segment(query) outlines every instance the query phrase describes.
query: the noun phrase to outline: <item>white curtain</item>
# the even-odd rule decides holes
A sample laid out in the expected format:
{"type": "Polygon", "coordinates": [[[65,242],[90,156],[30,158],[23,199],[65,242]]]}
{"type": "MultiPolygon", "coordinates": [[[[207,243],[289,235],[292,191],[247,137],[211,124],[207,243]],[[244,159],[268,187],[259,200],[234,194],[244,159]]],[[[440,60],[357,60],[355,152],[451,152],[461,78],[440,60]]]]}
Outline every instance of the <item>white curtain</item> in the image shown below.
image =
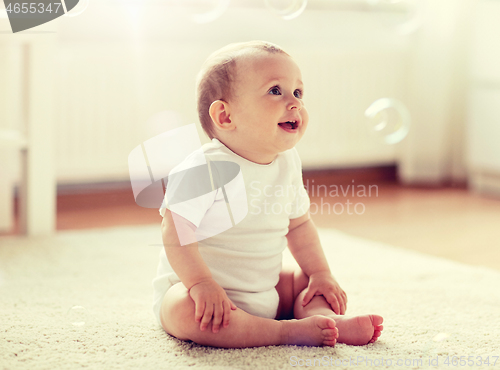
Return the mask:
{"type": "Polygon", "coordinates": [[[465,139],[466,96],[468,77],[468,56],[470,44],[472,13],[477,0],[423,0],[422,25],[414,35],[414,46],[409,65],[409,108],[412,118],[412,126],[409,135],[400,147],[399,176],[402,182],[408,184],[422,183],[435,185],[465,181],[466,177],[464,153],[465,139]]]}

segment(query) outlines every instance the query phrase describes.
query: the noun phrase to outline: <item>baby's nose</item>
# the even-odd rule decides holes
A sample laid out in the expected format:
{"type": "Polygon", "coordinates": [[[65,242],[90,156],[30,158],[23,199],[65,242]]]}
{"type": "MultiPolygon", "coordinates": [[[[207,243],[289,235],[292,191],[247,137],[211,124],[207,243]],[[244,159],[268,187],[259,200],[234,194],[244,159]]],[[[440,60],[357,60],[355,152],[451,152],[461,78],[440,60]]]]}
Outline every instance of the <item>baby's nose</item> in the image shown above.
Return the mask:
{"type": "Polygon", "coordinates": [[[291,101],[288,105],[287,107],[289,110],[294,109],[300,110],[302,107],[302,102],[300,100],[296,99],[296,101],[291,101]]]}

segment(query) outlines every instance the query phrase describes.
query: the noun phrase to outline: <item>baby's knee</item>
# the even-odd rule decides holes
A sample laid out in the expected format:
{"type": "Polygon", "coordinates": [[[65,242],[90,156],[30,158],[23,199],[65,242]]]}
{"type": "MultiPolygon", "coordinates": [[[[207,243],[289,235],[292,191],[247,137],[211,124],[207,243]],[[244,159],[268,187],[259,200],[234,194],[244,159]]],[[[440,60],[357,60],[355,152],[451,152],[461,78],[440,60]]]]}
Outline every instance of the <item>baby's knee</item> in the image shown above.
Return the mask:
{"type": "Polygon", "coordinates": [[[187,289],[180,283],[173,286],[166,294],[163,300],[160,313],[160,320],[165,331],[169,334],[181,340],[189,340],[189,328],[194,322],[195,305],[189,295],[187,289]]]}

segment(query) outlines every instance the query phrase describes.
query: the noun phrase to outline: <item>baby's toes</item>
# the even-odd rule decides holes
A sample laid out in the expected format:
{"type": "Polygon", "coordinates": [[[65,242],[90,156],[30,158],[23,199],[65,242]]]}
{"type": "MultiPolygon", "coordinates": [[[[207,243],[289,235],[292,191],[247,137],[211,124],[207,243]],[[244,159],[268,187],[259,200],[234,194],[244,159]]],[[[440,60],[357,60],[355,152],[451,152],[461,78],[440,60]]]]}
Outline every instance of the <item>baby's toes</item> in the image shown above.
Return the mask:
{"type": "Polygon", "coordinates": [[[334,347],[336,343],[336,339],[332,340],[325,340],[323,341],[323,345],[327,346],[331,346],[334,347]]]}
{"type": "Polygon", "coordinates": [[[316,323],[320,329],[321,328],[323,330],[337,330],[335,321],[331,318],[324,316],[318,316],[320,315],[316,316],[317,320],[316,323]]]}
{"type": "Polygon", "coordinates": [[[332,330],[323,330],[322,332],[322,336],[324,340],[336,340],[338,337],[338,330],[334,329],[330,329],[332,330]]]}
{"type": "Polygon", "coordinates": [[[373,342],[377,341],[378,337],[380,337],[381,333],[380,331],[375,331],[370,341],[369,342],[369,343],[373,343],[373,342]]]}
{"type": "Polygon", "coordinates": [[[383,318],[381,316],[377,315],[370,315],[371,320],[374,327],[381,326],[382,326],[383,318]]]}
{"type": "Polygon", "coordinates": [[[338,329],[336,328],[330,329],[330,328],[328,329],[323,329],[321,334],[325,340],[331,340],[335,339],[335,341],[338,337],[338,329]]]}
{"type": "Polygon", "coordinates": [[[335,336],[335,338],[337,337],[339,333],[339,329],[335,328],[327,328],[329,329],[325,329],[321,330],[321,334],[325,337],[328,337],[335,336]]]}

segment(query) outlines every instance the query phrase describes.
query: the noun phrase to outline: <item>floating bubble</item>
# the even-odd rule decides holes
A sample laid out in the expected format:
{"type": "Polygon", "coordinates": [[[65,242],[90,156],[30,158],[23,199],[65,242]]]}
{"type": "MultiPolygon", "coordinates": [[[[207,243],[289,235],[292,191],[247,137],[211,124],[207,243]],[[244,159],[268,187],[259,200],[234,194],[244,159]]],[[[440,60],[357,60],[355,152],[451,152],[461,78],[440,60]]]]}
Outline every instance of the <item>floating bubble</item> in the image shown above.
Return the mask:
{"type": "Polygon", "coordinates": [[[444,353],[444,349],[442,348],[443,344],[447,339],[451,337],[451,335],[447,333],[442,332],[435,335],[432,339],[427,342],[424,348],[424,357],[427,357],[439,355],[439,354],[444,353]]]}
{"type": "Polygon", "coordinates": [[[70,323],[74,326],[79,327],[83,327],[88,321],[88,314],[86,309],[82,306],[72,306],[68,311],[66,316],[69,323],[70,323]]]}
{"type": "Polygon", "coordinates": [[[381,20],[388,26],[392,28],[397,32],[404,35],[413,33],[423,24],[424,14],[424,8],[422,0],[367,0],[368,4],[372,6],[372,11],[380,14],[381,20]]]}
{"type": "Polygon", "coordinates": [[[450,336],[450,334],[446,333],[440,333],[431,339],[435,342],[441,342],[449,338],[450,336]]]}
{"type": "Polygon", "coordinates": [[[196,23],[203,24],[212,22],[219,18],[222,14],[226,11],[230,4],[230,0],[200,0],[196,1],[178,0],[178,4],[181,6],[191,8],[196,8],[197,10],[192,12],[191,16],[191,20],[196,23]]]}
{"type": "Polygon", "coordinates": [[[66,8],[67,12],[63,15],[70,17],[75,17],[83,13],[87,8],[89,4],[89,0],[65,0],[66,8]]]}
{"type": "Polygon", "coordinates": [[[286,20],[290,20],[296,18],[303,13],[307,5],[307,0],[264,0],[267,7],[269,9],[274,13],[286,20]]]}
{"type": "Polygon", "coordinates": [[[395,99],[387,98],[381,98],[372,103],[365,111],[365,115],[368,119],[368,125],[371,133],[377,136],[387,144],[395,144],[403,140],[407,135],[409,131],[411,122],[410,113],[403,103],[395,99]]]}

